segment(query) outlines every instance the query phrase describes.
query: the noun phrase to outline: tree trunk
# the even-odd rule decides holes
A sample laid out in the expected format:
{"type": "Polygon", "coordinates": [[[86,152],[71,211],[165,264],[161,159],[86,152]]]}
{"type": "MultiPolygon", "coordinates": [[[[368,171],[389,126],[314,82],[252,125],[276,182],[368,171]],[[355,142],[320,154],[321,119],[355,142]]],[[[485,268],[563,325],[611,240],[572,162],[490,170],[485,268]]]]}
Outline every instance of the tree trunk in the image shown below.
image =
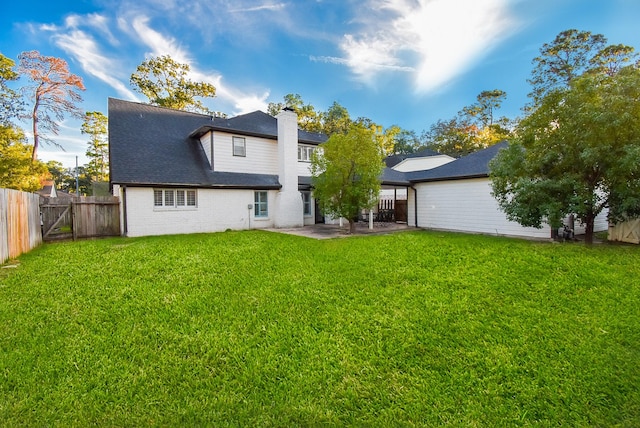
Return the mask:
{"type": "Polygon", "coordinates": [[[38,120],[38,112],[39,100],[37,97],[35,102],[32,114],[32,127],[34,143],[33,147],[31,161],[35,162],[37,158],[37,152],[39,143],[38,120]]]}
{"type": "Polygon", "coordinates": [[[355,234],[356,228],[356,224],[352,217],[351,219],[350,217],[349,222],[349,234],[355,234]]]}
{"type": "Polygon", "coordinates": [[[592,245],[593,243],[594,228],[595,216],[591,214],[590,214],[586,216],[585,223],[586,228],[585,231],[585,244],[588,245],[592,245]]]}

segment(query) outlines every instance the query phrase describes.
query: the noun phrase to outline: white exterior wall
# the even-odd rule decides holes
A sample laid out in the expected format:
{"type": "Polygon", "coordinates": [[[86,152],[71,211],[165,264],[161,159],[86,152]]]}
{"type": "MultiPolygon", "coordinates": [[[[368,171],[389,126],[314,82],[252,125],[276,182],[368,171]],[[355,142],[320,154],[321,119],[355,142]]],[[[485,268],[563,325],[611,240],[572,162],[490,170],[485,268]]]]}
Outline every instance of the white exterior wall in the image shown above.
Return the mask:
{"type": "Polygon", "coordinates": [[[297,161],[297,172],[298,176],[310,177],[311,176],[311,172],[310,167],[311,163],[309,162],[301,161],[297,161]]]}
{"type": "Polygon", "coordinates": [[[248,204],[254,205],[254,190],[197,189],[197,208],[172,209],[161,207],[154,207],[153,188],[126,187],[126,209],[128,218],[126,223],[127,229],[127,236],[133,237],[138,236],[218,232],[228,230],[274,228],[273,213],[277,191],[268,191],[268,202],[269,218],[255,218],[253,209],[249,211],[248,204]]]}
{"type": "Polygon", "coordinates": [[[278,136],[277,151],[278,175],[279,181],[282,186],[276,195],[274,217],[275,226],[281,228],[302,227],[304,223],[303,210],[303,203],[301,194],[298,190],[298,173],[297,168],[298,160],[298,133],[297,116],[294,112],[285,109],[277,115],[277,130],[278,136]]]}
{"type": "MultiPolygon", "coordinates": [[[[240,135],[234,136],[245,138],[246,144],[246,156],[233,156],[233,142],[232,138],[234,134],[225,133],[214,131],[213,156],[213,170],[223,172],[253,173],[256,174],[270,174],[274,175],[278,174],[278,144],[276,140],[240,135]]],[[[201,141],[207,152],[206,146],[210,144],[208,141],[208,135],[204,135],[201,141]]]]}
{"type": "MultiPolygon", "coordinates": [[[[551,231],[549,226],[545,225],[540,229],[529,227],[524,227],[515,222],[508,221],[505,214],[500,210],[497,202],[491,194],[491,187],[489,178],[423,183],[416,184],[418,203],[418,226],[422,228],[448,230],[499,235],[532,237],[545,239],[551,237],[551,231]]],[[[408,196],[408,226],[415,226],[414,195],[413,189],[409,189],[408,196]]],[[[603,211],[595,220],[594,231],[604,231],[608,229],[607,212],[603,211]]],[[[584,234],[586,228],[577,221],[575,221],[575,234],[584,234]]]]}
{"type": "MultiPolygon", "coordinates": [[[[499,208],[496,200],[491,195],[490,178],[473,179],[423,183],[418,183],[414,186],[417,190],[418,227],[497,235],[520,236],[538,238],[550,238],[551,234],[548,225],[540,229],[528,227],[523,227],[516,223],[507,220],[505,215],[499,208]]],[[[409,190],[409,222],[413,218],[412,209],[413,190],[409,190]]]]}
{"type": "Polygon", "coordinates": [[[409,172],[427,170],[443,165],[455,160],[454,158],[446,155],[441,155],[439,156],[434,156],[415,158],[407,158],[391,168],[402,172],[409,172]]]}

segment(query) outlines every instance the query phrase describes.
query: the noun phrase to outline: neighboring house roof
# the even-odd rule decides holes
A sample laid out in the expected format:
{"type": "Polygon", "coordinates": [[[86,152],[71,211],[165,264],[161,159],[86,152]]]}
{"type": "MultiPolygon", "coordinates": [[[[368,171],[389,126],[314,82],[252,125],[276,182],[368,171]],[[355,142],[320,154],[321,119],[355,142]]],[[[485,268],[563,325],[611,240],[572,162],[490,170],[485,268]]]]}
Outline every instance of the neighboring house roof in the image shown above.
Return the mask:
{"type": "Polygon", "coordinates": [[[55,182],[54,180],[46,180],[42,182],[42,188],[36,191],[36,193],[40,195],[41,197],[45,197],[56,198],[57,196],[57,191],[56,187],[55,182]]]}
{"type": "Polygon", "coordinates": [[[440,153],[434,151],[429,149],[424,149],[417,152],[409,154],[399,154],[393,155],[386,157],[384,161],[387,167],[391,168],[398,164],[404,160],[410,158],[427,157],[440,155],[440,153]]]}
{"type": "Polygon", "coordinates": [[[507,147],[508,143],[504,141],[451,162],[430,170],[410,172],[406,173],[406,179],[413,183],[422,182],[451,180],[484,177],[489,176],[489,163],[497,154],[500,149],[507,147]]]}
{"type": "MultiPolygon", "coordinates": [[[[222,172],[211,171],[206,155],[193,130],[214,128],[231,132],[273,138],[277,133],[277,120],[265,113],[255,112],[229,119],[213,118],[211,116],[109,98],[109,136],[111,179],[112,184],[147,186],[155,185],[224,188],[276,189],[281,187],[277,175],[222,172]]],[[[321,141],[321,136],[304,133],[305,139],[321,141]]]]}

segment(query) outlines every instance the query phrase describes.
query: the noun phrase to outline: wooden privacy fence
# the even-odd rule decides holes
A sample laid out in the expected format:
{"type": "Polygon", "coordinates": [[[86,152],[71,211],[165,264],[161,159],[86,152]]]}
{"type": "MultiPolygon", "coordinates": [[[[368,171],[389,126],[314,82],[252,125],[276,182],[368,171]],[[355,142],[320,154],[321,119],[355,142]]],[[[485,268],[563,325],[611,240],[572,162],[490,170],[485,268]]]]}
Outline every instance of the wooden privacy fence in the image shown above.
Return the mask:
{"type": "Polygon", "coordinates": [[[120,222],[119,201],[118,197],[110,196],[91,196],[64,200],[57,198],[45,198],[40,207],[42,214],[43,239],[47,241],[61,239],[74,239],[120,235],[120,222]]]}
{"type": "Polygon", "coordinates": [[[617,241],[638,244],[640,244],[640,219],[632,219],[627,221],[613,225],[609,227],[608,236],[608,240],[613,241],[617,241]]]}
{"type": "Polygon", "coordinates": [[[15,190],[0,188],[0,263],[4,263],[8,259],[17,257],[21,254],[29,251],[42,243],[39,209],[39,196],[36,194],[23,192],[15,190]]]}

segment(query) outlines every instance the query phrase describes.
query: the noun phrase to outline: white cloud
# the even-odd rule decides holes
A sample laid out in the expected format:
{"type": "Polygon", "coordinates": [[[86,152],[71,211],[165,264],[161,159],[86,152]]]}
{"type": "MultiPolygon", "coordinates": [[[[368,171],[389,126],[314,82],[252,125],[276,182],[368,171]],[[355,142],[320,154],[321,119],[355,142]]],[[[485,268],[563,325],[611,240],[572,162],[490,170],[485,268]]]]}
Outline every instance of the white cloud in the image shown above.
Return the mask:
{"type": "Polygon", "coordinates": [[[54,36],[54,40],[57,46],[58,46],[78,61],[85,72],[97,78],[105,83],[115,89],[120,96],[130,100],[137,100],[136,95],[114,75],[110,74],[113,70],[118,70],[117,61],[109,58],[100,53],[100,49],[95,40],[86,33],[80,30],[73,30],[67,33],[58,34],[54,36]]]}
{"type": "Polygon", "coordinates": [[[145,45],[151,49],[151,56],[155,56],[168,55],[178,62],[183,63],[189,63],[190,59],[188,54],[173,37],[167,36],[153,29],[148,25],[149,19],[147,16],[138,16],[133,19],[131,24],[137,36],[145,45]]]}
{"type": "MultiPolygon", "coordinates": [[[[217,72],[200,70],[192,59],[192,55],[178,44],[174,38],[161,33],[150,26],[150,19],[146,16],[137,16],[130,21],[136,37],[151,49],[150,56],[168,55],[179,63],[188,64],[190,68],[189,77],[194,80],[213,84],[216,88],[216,97],[221,103],[232,106],[234,110],[231,114],[239,114],[257,110],[266,110],[269,92],[265,91],[261,94],[248,93],[223,83],[221,74],[217,72]]],[[[119,22],[120,28],[130,33],[129,21],[121,18],[119,22]]]]}
{"type": "Polygon", "coordinates": [[[248,12],[253,12],[266,10],[271,11],[279,11],[285,8],[286,5],[283,3],[267,3],[265,4],[260,4],[256,6],[253,6],[229,10],[229,12],[234,13],[243,12],[241,13],[248,12]]]}
{"type": "MultiPolygon", "coordinates": [[[[344,62],[358,78],[370,84],[380,72],[386,70],[415,71],[416,87],[425,92],[437,88],[462,73],[508,35],[514,24],[509,14],[507,0],[369,0],[367,5],[360,7],[371,12],[354,22],[360,27],[360,32],[344,35],[340,47],[345,55],[344,62]]],[[[331,62],[339,62],[332,58],[331,62]]]]}

